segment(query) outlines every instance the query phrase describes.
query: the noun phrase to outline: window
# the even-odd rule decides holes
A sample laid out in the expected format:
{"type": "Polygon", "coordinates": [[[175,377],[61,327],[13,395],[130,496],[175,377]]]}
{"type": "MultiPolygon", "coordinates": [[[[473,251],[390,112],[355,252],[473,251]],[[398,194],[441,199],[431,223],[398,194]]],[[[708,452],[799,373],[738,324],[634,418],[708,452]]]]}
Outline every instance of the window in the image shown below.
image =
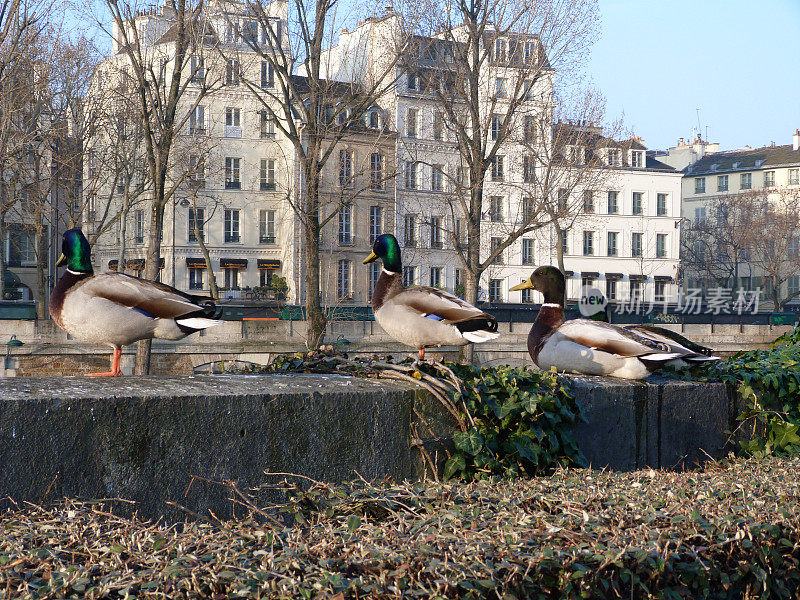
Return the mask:
{"type": "Polygon", "coordinates": [[[498,196],[490,196],[490,208],[489,213],[490,221],[495,222],[503,222],[503,198],[498,196]]]}
{"type": "Polygon", "coordinates": [[[492,181],[504,181],[504,156],[499,155],[495,155],[491,162],[491,177],[492,181]]]}
{"type": "Polygon", "coordinates": [[[384,177],[383,172],[384,158],[382,154],[378,152],[370,154],[370,188],[373,190],[384,190],[384,177]]]}
{"type": "Polygon", "coordinates": [[[526,62],[532,60],[535,62],[537,57],[536,54],[536,41],[524,41],[524,58],[526,62]]]}
{"type": "Polygon", "coordinates": [[[191,112],[189,120],[189,124],[190,134],[205,134],[206,129],[205,124],[205,107],[201,105],[197,105],[191,112]]]}
{"type": "Polygon", "coordinates": [[[407,109],[406,132],[406,136],[410,138],[417,138],[417,123],[418,109],[414,108],[407,109]]]}
{"type": "Polygon", "coordinates": [[[193,56],[191,59],[191,75],[190,79],[192,83],[197,84],[202,84],[205,78],[204,59],[193,56]]]}
{"type": "Polygon", "coordinates": [[[536,206],[533,198],[529,197],[523,197],[522,202],[522,214],[523,222],[527,223],[531,221],[535,216],[535,212],[536,206]]]}
{"type": "Polygon", "coordinates": [[[696,262],[701,264],[705,262],[705,245],[702,240],[695,240],[693,246],[693,251],[696,262]]]}
{"type": "Polygon", "coordinates": [[[489,302],[502,302],[502,279],[491,279],[489,283],[489,302]]]}
{"type": "Polygon", "coordinates": [[[667,234],[656,234],[656,258],[667,258],[667,234]]]}
{"type": "Polygon", "coordinates": [[[634,232],[632,235],[632,244],[631,257],[642,257],[642,246],[643,234],[634,232]]]}
{"type": "Polygon", "coordinates": [[[663,302],[665,299],[665,294],[666,282],[663,280],[656,280],[654,286],[654,302],[663,302]]]}
{"type": "Polygon", "coordinates": [[[368,279],[367,292],[368,300],[372,300],[375,288],[381,272],[381,265],[378,261],[374,261],[369,264],[368,275],[368,279]]]}
{"type": "Polygon", "coordinates": [[[231,138],[240,138],[242,133],[240,123],[240,108],[227,107],[226,110],[226,123],[225,136],[231,138]]]}
{"type": "Polygon", "coordinates": [[[454,228],[454,234],[456,246],[458,248],[463,248],[466,244],[466,234],[465,219],[455,219],[454,228]]]}
{"type": "Polygon", "coordinates": [[[417,190],[417,169],[418,163],[411,161],[406,162],[405,185],[406,189],[417,190]]]}
{"type": "Polygon", "coordinates": [[[416,215],[408,214],[404,216],[404,245],[410,247],[415,247],[417,244],[417,220],[416,215]]]}
{"type": "Polygon", "coordinates": [[[339,245],[349,246],[353,244],[352,233],[352,205],[346,204],[341,207],[339,214],[339,228],[338,235],[339,245]]]}
{"type": "Polygon", "coordinates": [[[607,232],[607,256],[618,256],[618,232],[607,232]]]}
{"type": "Polygon", "coordinates": [[[439,140],[443,140],[444,130],[444,113],[436,111],[434,114],[433,133],[434,139],[439,140]]]}
{"type": "Polygon", "coordinates": [[[744,173],[740,175],[740,188],[744,190],[752,188],[752,173],[744,173]]]}
{"type": "Polygon", "coordinates": [[[430,218],[430,244],[431,248],[442,248],[441,229],[441,217],[435,216],[430,218]]]}
{"type": "Polygon", "coordinates": [[[237,209],[225,209],[224,214],[224,239],[225,243],[236,243],[240,242],[240,211],[237,209]]]}
{"type": "Polygon", "coordinates": [[[525,143],[531,144],[536,141],[536,128],[537,130],[536,121],[536,117],[532,115],[525,115],[524,118],[523,135],[523,139],[525,143]]]}
{"type": "MultiPolygon", "coordinates": [[[[498,237],[492,237],[490,240],[490,252],[493,253],[499,248],[502,243],[502,238],[498,237]]],[[[502,250],[491,263],[496,264],[504,264],[504,258],[502,250]]]]}
{"type": "Polygon", "coordinates": [[[144,241],[144,209],[136,209],[134,212],[134,242],[137,244],[142,244],[144,241]]]}
{"type": "Polygon", "coordinates": [[[788,185],[798,185],[800,182],[800,169],[796,168],[792,168],[794,169],[789,169],[788,174],[788,185]]]}
{"type": "Polygon", "coordinates": [[[633,192],[632,197],[632,215],[643,215],[643,192],[633,192]]]}
{"type": "Polygon", "coordinates": [[[594,240],[594,231],[583,231],[583,256],[590,256],[594,255],[594,248],[593,244],[594,240]]]}
{"type": "Polygon", "coordinates": [[[729,179],[728,175],[721,175],[717,177],[717,191],[728,191],[728,179],[729,179]]]}
{"type": "Polygon", "coordinates": [[[506,78],[500,77],[495,78],[495,98],[505,98],[507,95],[507,82],[506,78]]]}
{"type": "Polygon", "coordinates": [[[521,94],[521,98],[525,101],[530,101],[534,100],[534,82],[531,80],[527,80],[523,82],[521,94]]]}
{"type": "Polygon", "coordinates": [[[667,203],[668,195],[664,193],[657,193],[657,216],[663,216],[667,215],[667,203]]]}
{"type": "Polygon", "coordinates": [[[431,190],[434,191],[441,192],[443,188],[443,177],[444,165],[432,165],[431,178],[431,190]]]}
{"type": "Polygon", "coordinates": [[[495,61],[500,62],[504,62],[506,59],[506,43],[504,39],[496,39],[495,42],[495,50],[494,57],[495,61]]]}
{"type": "Polygon", "coordinates": [[[701,177],[702,178],[695,178],[695,194],[705,193],[705,178],[701,177]]]}
{"type": "Polygon", "coordinates": [[[443,284],[442,283],[443,279],[442,275],[443,271],[443,267],[430,267],[430,287],[442,288],[443,284]]]}
{"type": "Polygon", "coordinates": [[[563,255],[569,255],[569,231],[561,231],[561,246],[563,255]]]}
{"type": "Polygon", "coordinates": [[[788,258],[794,260],[798,259],[800,256],[800,237],[796,236],[791,236],[788,241],[787,252],[788,258]]]}
{"type": "Polygon", "coordinates": [[[226,65],[226,76],[225,81],[226,85],[237,86],[239,83],[239,64],[238,60],[232,59],[228,59],[226,65]]]}
{"type": "Polygon", "coordinates": [[[630,298],[642,300],[644,297],[644,282],[638,279],[631,279],[629,283],[630,287],[630,298]]]}
{"type": "Polygon", "coordinates": [[[261,61],[261,79],[260,83],[262,88],[270,88],[274,87],[274,70],[272,64],[266,61],[261,61]]]}
{"type": "Polygon", "coordinates": [[[591,276],[585,275],[581,277],[581,288],[590,288],[594,286],[594,282],[595,280],[593,276],[591,276]]]}
{"type": "Polygon", "coordinates": [[[607,149],[607,162],[608,166],[621,166],[621,153],[619,149],[607,149]]]}
{"type": "Polygon", "coordinates": [[[583,190],[583,213],[594,213],[594,195],[592,190],[583,190]]]}
{"type": "Polygon", "coordinates": [[[568,190],[563,188],[559,188],[557,192],[557,206],[559,211],[566,210],[568,206],[568,198],[569,194],[568,190]]]}
{"type": "Polygon", "coordinates": [[[408,72],[407,75],[407,87],[409,90],[416,91],[418,88],[418,77],[416,73],[408,72]]]}
{"type": "Polygon", "coordinates": [[[225,189],[241,189],[241,174],[240,169],[241,159],[234,157],[225,157],[225,189]]]}
{"type": "Polygon", "coordinates": [[[380,116],[377,110],[373,110],[368,113],[368,127],[372,129],[380,129],[380,116]]]}
{"type": "Polygon", "coordinates": [[[37,262],[36,255],[36,232],[18,225],[10,225],[8,235],[9,243],[9,249],[8,264],[12,266],[17,266],[27,264],[34,264],[37,262]]]}
{"type": "Polygon", "coordinates": [[[643,153],[640,151],[631,151],[631,167],[641,168],[643,165],[643,153]]]}
{"type": "Polygon", "coordinates": [[[205,158],[197,155],[189,155],[189,175],[190,183],[201,184],[205,181],[205,158]]]}
{"type": "Polygon", "coordinates": [[[378,236],[380,236],[383,232],[383,207],[379,206],[370,206],[369,237],[369,242],[370,244],[374,243],[378,236]]]}
{"type": "Polygon", "coordinates": [[[263,209],[259,211],[259,243],[264,244],[276,244],[276,211],[263,209]]]}
{"type": "Polygon", "coordinates": [[[522,265],[530,265],[534,264],[535,260],[535,243],[533,239],[523,238],[522,243],[522,265]]]}
{"type": "Polygon", "coordinates": [[[417,266],[403,266],[403,283],[404,287],[416,285],[417,281],[417,266]]]}
{"type": "Polygon", "coordinates": [[[270,191],[276,189],[275,174],[275,159],[261,159],[260,164],[260,189],[263,191],[270,191]]]}
{"type": "Polygon", "coordinates": [[[338,261],[337,297],[339,300],[351,298],[351,261],[346,259],[342,259],[338,261]]]}
{"type": "Polygon", "coordinates": [[[353,182],[353,150],[341,149],[339,152],[339,183],[342,188],[347,188],[352,186],[353,182]]]}
{"type": "Polygon", "coordinates": [[[694,221],[696,226],[701,226],[705,224],[706,218],[706,207],[695,207],[695,212],[694,221]]]}
{"type": "Polygon", "coordinates": [[[775,185],[775,171],[766,171],[764,174],[764,187],[771,187],[775,185]]]}
{"type": "Polygon", "coordinates": [[[196,243],[199,239],[204,241],[204,208],[195,209],[191,207],[188,211],[188,241],[196,243]]]}
{"type": "Polygon", "coordinates": [[[605,294],[608,301],[616,300],[617,296],[617,279],[610,279],[606,278],[606,289],[605,294]]]}
{"type": "Polygon", "coordinates": [[[533,290],[529,288],[527,289],[523,289],[521,295],[521,299],[522,303],[533,303],[533,290]]]}
{"type": "Polygon", "coordinates": [[[204,279],[205,269],[201,268],[188,268],[189,276],[189,290],[202,290],[204,287],[204,279]]]}
{"type": "Polygon", "coordinates": [[[618,201],[619,191],[608,191],[607,196],[607,210],[608,214],[617,214],[619,209],[618,208],[618,201]]]}
{"type": "Polygon", "coordinates": [[[535,161],[533,155],[523,155],[523,181],[526,183],[535,183],[535,161]]]}
{"type": "Polygon", "coordinates": [[[491,115],[490,133],[490,137],[492,141],[496,141],[501,137],[502,121],[502,117],[498,115],[491,115]]]}
{"type": "Polygon", "coordinates": [[[275,138],[276,134],[275,122],[273,116],[266,110],[260,110],[260,136],[262,139],[271,138],[269,139],[275,138]]]}
{"type": "Polygon", "coordinates": [[[800,276],[795,275],[791,276],[787,280],[787,288],[788,296],[792,297],[798,295],[800,292],[800,276]]]}

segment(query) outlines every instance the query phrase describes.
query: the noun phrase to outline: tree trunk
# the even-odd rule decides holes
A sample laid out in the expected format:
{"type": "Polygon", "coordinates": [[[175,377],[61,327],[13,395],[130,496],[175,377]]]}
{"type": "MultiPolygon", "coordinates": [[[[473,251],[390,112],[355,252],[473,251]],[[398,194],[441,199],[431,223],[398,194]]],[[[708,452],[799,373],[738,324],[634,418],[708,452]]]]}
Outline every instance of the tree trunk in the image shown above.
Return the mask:
{"type": "MultiPolygon", "coordinates": [[[[146,257],[144,278],[153,281],[157,280],[160,266],[160,242],[163,225],[164,204],[154,200],[151,206],[151,222],[148,231],[148,239],[146,249],[146,257]]],[[[135,375],[148,375],[150,370],[152,339],[138,341],[136,354],[135,375]]]]}
{"type": "Polygon", "coordinates": [[[37,307],[37,319],[46,319],[48,314],[47,305],[48,292],[47,277],[47,271],[49,254],[48,243],[48,239],[46,233],[47,229],[40,214],[37,218],[36,230],[39,232],[36,243],[37,247],[36,255],[37,259],[36,265],[37,287],[36,297],[37,307]]]}
{"type": "Polygon", "coordinates": [[[310,350],[317,350],[323,343],[327,325],[327,320],[321,305],[320,296],[319,231],[318,219],[309,218],[304,230],[305,252],[304,260],[305,264],[305,280],[306,296],[305,300],[307,327],[307,343],[310,350]]]}

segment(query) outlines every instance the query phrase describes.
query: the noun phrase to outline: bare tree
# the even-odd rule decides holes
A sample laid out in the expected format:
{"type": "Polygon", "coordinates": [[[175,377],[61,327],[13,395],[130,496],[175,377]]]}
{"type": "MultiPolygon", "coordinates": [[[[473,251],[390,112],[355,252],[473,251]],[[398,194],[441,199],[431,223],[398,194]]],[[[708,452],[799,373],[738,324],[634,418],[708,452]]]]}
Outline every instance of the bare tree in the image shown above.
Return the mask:
{"type": "Polygon", "coordinates": [[[487,208],[485,195],[509,179],[511,156],[507,155],[509,144],[525,144],[520,135],[526,128],[535,127],[543,134],[536,142],[537,156],[535,169],[550,168],[550,163],[543,163],[544,148],[554,147],[549,129],[554,110],[552,91],[554,73],[558,73],[567,80],[575,74],[596,34],[596,2],[559,0],[532,3],[514,0],[460,0],[456,2],[446,0],[431,5],[428,11],[427,31],[418,51],[408,53],[407,66],[438,99],[438,103],[456,146],[461,162],[455,184],[458,191],[455,212],[464,216],[466,231],[464,243],[457,246],[458,255],[466,271],[465,294],[468,301],[477,302],[480,276],[515,239],[540,225],[543,211],[549,222],[563,210],[545,212],[545,197],[538,196],[539,206],[528,208],[520,223],[487,250],[482,240],[481,222],[487,208]],[[437,68],[430,68],[432,58],[437,68]]]}
{"type": "MultiPolygon", "coordinates": [[[[216,42],[210,24],[203,18],[204,0],[166,0],[158,15],[154,14],[153,9],[140,7],[133,1],[106,0],[104,4],[110,14],[113,27],[109,33],[120,56],[111,58],[122,77],[117,79],[118,85],[131,85],[130,93],[135,100],[144,148],[148,192],[150,196],[144,277],[155,280],[158,276],[165,207],[186,174],[176,173],[170,160],[176,135],[187,122],[198,102],[210,91],[203,72],[202,85],[191,87],[192,94],[187,93],[199,67],[190,60],[199,55],[206,46],[216,42]],[[140,21],[150,16],[157,17],[154,32],[140,21]]],[[[149,370],[151,342],[147,340],[138,343],[135,372],[143,375],[149,370]]]]}
{"type": "MultiPolygon", "coordinates": [[[[353,198],[353,191],[347,174],[342,175],[340,183],[345,195],[325,194],[320,184],[327,164],[339,157],[343,140],[364,123],[365,116],[379,98],[393,86],[397,72],[396,65],[405,41],[399,15],[393,12],[370,22],[383,52],[379,61],[374,61],[362,39],[348,39],[343,32],[338,46],[333,48],[340,26],[351,23],[341,14],[345,11],[338,0],[302,0],[264,5],[258,2],[245,0],[245,21],[230,21],[234,34],[263,65],[264,78],[254,79],[243,74],[243,82],[261,104],[267,118],[272,119],[280,133],[292,146],[300,176],[300,192],[291,201],[292,208],[300,221],[305,302],[308,323],[307,342],[311,348],[319,347],[327,328],[327,319],[321,305],[320,238],[323,226],[337,215],[345,197],[353,198]],[[282,5],[288,14],[278,12],[282,5]]],[[[231,60],[236,49],[234,45],[223,50],[231,60]]],[[[231,3],[235,10],[242,5],[231,3]]],[[[242,14],[232,9],[231,14],[242,14]]]]}

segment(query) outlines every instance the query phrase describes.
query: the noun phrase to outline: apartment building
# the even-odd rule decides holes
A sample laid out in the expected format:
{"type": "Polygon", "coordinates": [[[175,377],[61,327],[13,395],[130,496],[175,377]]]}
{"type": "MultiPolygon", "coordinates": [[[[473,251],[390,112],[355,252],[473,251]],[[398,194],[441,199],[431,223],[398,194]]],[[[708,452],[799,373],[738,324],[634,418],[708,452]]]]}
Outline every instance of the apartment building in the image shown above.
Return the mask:
{"type": "MultiPolygon", "coordinates": [[[[727,212],[734,210],[737,198],[743,198],[748,204],[757,203],[764,212],[784,201],[795,207],[800,196],[800,131],[796,130],[790,144],[722,151],[717,144],[709,144],[698,139],[690,143],[680,142],[677,146],[658,156],[659,161],[673,163],[683,170],[681,192],[684,229],[697,234],[684,249],[686,284],[691,287],[706,288],[725,284],[718,279],[712,282],[708,276],[709,269],[699,269],[697,261],[713,263],[723,275],[726,266],[730,262],[730,276],[727,286],[733,288],[751,289],[762,288],[768,301],[771,282],[770,274],[760,268],[746,247],[726,252],[724,240],[714,234],[714,226],[722,227],[727,212]],[[695,243],[699,248],[696,253],[692,251],[695,243]]],[[[776,260],[773,274],[779,278],[779,298],[796,295],[800,288],[800,275],[780,273],[780,260],[776,260]]],[[[775,248],[785,250],[786,268],[797,271],[796,245],[800,245],[800,240],[794,245],[783,240],[775,240],[775,248]]],[[[742,238],[744,246],[749,243],[742,238]]]]}

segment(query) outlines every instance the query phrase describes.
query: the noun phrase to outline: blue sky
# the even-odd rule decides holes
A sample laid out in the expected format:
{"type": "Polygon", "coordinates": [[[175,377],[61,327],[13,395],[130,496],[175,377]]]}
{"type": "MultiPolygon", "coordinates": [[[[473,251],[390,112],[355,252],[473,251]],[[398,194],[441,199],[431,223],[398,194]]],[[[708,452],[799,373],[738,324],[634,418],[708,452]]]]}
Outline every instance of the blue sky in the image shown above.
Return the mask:
{"type": "Polygon", "coordinates": [[[588,71],[593,83],[606,95],[608,116],[614,118],[624,113],[624,125],[643,138],[650,149],[674,146],[680,137],[689,138],[697,124],[697,107],[704,138],[707,125],[709,141],[720,143],[721,149],[791,143],[794,130],[800,127],[800,0],[599,0],[603,34],[594,47],[588,71]]]}

